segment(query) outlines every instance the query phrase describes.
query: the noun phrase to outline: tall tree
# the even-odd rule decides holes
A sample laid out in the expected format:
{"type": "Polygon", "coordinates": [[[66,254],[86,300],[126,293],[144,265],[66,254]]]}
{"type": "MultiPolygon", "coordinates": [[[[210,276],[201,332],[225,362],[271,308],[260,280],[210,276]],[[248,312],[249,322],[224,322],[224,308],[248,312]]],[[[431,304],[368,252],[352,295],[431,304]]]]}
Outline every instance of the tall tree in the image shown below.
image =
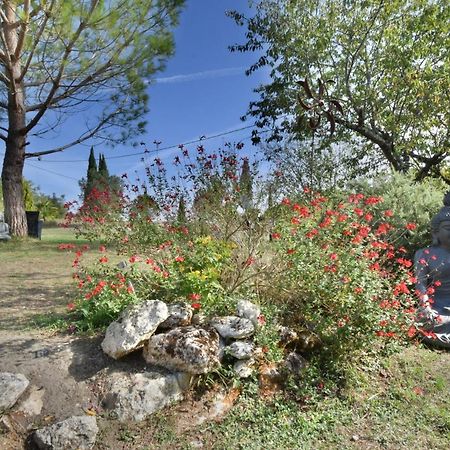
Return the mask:
{"type": "Polygon", "coordinates": [[[186,224],[187,221],[186,206],[184,198],[184,196],[181,196],[179,202],[177,213],[177,222],[180,224],[186,224]]]}
{"type": "Polygon", "coordinates": [[[87,172],[86,181],[82,180],[80,184],[83,190],[83,198],[86,199],[89,195],[92,190],[98,170],[93,147],[91,147],[90,152],[88,163],[88,167],[87,172]]]}
{"type": "Polygon", "coordinates": [[[152,75],[163,68],[165,59],[173,53],[173,41],[171,29],[176,23],[184,0],[22,0],[2,0],[0,7],[0,65],[2,69],[0,80],[4,87],[0,92],[0,119],[6,124],[1,127],[0,139],[6,143],[2,174],[5,215],[13,235],[26,235],[27,231],[21,181],[25,158],[37,157],[61,151],[93,137],[106,138],[111,142],[122,142],[143,132],[146,122],[138,119],[147,111],[147,95],[145,90],[152,75]],[[86,128],[78,135],[74,135],[64,146],[38,151],[27,151],[29,136],[42,136],[71,115],[90,105],[94,105],[89,115],[84,115],[86,128]]]}
{"type": "Polygon", "coordinates": [[[450,151],[450,97],[448,89],[450,82],[450,2],[446,0],[260,0],[255,17],[247,18],[236,12],[229,13],[239,24],[248,27],[247,43],[231,47],[232,51],[260,51],[264,54],[247,72],[251,73],[264,65],[270,68],[271,83],[257,89],[261,98],[250,104],[248,114],[257,118],[257,124],[261,127],[275,124],[273,138],[278,140],[285,130],[298,138],[311,134],[304,119],[309,116],[311,128],[317,128],[320,117],[333,128],[336,124],[336,139],[349,142],[352,137],[359,136],[370,147],[375,147],[396,172],[415,168],[417,180],[429,175],[440,175],[450,151]]]}
{"type": "Polygon", "coordinates": [[[242,165],[241,173],[239,181],[240,201],[242,208],[246,211],[250,210],[253,205],[253,178],[251,173],[250,166],[248,158],[245,158],[242,165]]]}
{"type": "Polygon", "coordinates": [[[98,173],[100,176],[101,177],[107,179],[109,176],[109,172],[104,154],[100,154],[99,156],[98,173]]]}

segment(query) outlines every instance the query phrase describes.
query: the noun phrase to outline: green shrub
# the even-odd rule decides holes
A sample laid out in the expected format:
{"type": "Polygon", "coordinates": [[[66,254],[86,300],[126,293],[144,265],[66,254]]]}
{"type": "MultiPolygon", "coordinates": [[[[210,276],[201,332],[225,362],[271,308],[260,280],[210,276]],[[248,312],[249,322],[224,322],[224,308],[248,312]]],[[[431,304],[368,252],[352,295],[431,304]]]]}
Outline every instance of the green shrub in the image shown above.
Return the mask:
{"type": "Polygon", "coordinates": [[[406,223],[415,223],[417,227],[413,234],[406,234],[399,238],[397,245],[406,247],[410,256],[418,249],[431,245],[431,230],[430,223],[432,216],[436,214],[443,205],[443,197],[448,188],[442,180],[428,178],[419,183],[414,181],[413,174],[406,174],[394,173],[388,176],[376,178],[371,186],[367,184],[359,184],[358,189],[366,195],[380,195],[384,201],[380,206],[386,210],[390,210],[394,213],[390,221],[397,226],[406,223]]]}

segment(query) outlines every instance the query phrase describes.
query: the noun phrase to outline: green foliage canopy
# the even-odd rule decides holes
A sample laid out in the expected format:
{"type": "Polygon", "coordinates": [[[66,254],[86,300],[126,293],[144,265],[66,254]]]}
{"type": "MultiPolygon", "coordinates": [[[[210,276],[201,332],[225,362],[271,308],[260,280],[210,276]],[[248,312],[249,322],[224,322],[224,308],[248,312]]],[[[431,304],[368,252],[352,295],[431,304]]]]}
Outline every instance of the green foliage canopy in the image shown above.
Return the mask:
{"type": "Polygon", "coordinates": [[[279,117],[273,138],[279,138],[283,130],[299,136],[307,134],[304,117],[310,114],[316,122],[320,113],[331,112],[337,125],[337,138],[346,141],[357,134],[370,146],[375,146],[394,170],[404,172],[413,167],[417,180],[429,175],[439,175],[450,149],[450,98],[448,90],[450,78],[450,3],[446,0],[393,0],[388,2],[376,0],[263,0],[258,3],[256,15],[250,19],[236,12],[229,13],[239,24],[247,27],[247,43],[231,47],[231,51],[250,51],[261,50],[265,53],[247,72],[251,73],[264,65],[270,68],[271,82],[257,89],[261,98],[250,104],[248,114],[257,117],[259,127],[272,125],[279,117]],[[312,96],[298,83],[308,78],[312,96]],[[321,92],[317,92],[319,79],[324,81],[321,92]],[[331,100],[339,101],[343,111],[331,100]],[[299,96],[306,105],[302,106],[299,96]]]}

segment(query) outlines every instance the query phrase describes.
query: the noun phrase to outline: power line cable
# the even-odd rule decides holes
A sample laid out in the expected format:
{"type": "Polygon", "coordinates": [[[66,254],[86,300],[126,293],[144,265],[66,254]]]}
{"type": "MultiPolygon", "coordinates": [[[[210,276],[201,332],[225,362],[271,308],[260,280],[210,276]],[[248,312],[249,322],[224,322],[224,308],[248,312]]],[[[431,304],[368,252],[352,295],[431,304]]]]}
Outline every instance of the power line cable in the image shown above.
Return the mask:
{"type": "MultiPolygon", "coordinates": [[[[164,151],[174,149],[183,146],[189,145],[206,141],[248,129],[257,127],[254,125],[255,124],[228,131],[219,133],[214,135],[202,137],[198,139],[185,142],[181,144],[176,144],[168,146],[153,150],[146,150],[139,152],[125,155],[109,156],[107,160],[125,158],[135,156],[158,153],[164,151]]],[[[47,160],[46,158],[45,162],[58,163],[66,163],[85,162],[85,159],[79,160],[47,160]]]]}
{"type": "MultiPolygon", "coordinates": [[[[31,164],[27,162],[26,165],[48,173],[62,177],[68,179],[79,181],[77,178],[72,177],[47,169],[31,164]]],[[[153,150],[155,151],[149,151],[137,154],[139,155],[143,154],[156,153],[158,152],[158,150],[153,150]]],[[[241,142],[249,139],[253,137],[252,135],[241,138],[241,142]]],[[[271,130],[265,130],[261,132],[259,133],[262,134],[269,132],[271,130]]],[[[178,147],[178,145],[177,145],[169,147],[165,148],[165,149],[178,147]]],[[[81,160],[79,161],[77,160],[76,162],[85,162],[85,160],[81,160]]],[[[74,162],[76,161],[64,161],[67,162],[74,162]]],[[[188,143],[184,144],[181,145],[188,145],[188,143]]],[[[160,151],[164,149],[160,149],[159,151],[160,151]]],[[[131,155],[126,155],[129,156],[133,156],[131,155]]],[[[61,162],[63,161],[59,161],[57,162],[61,162]]],[[[249,127],[244,127],[247,128],[249,127]]],[[[48,161],[43,161],[46,162],[48,161]]]]}
{"type": "Polygon", "coordinates": [[[29,166],[45,172],[65,178],[77,181],[80,181],[76,178],[72,177],[55,172],[29,163],[27,163],[27,166],[29,166]]]}

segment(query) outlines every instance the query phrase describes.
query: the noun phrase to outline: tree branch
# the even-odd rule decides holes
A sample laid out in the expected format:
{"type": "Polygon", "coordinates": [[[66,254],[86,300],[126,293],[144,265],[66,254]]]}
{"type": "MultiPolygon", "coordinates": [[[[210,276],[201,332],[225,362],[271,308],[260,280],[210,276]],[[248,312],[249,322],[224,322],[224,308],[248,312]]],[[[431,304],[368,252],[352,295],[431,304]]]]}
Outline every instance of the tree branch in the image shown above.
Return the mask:
{"type": "Polygon", "coordinates": [[[28,27],[29,20],[29,16],[30,0],[25,0],[24,3],[24,13],[25,17],[23,21],[21,23],[20,30],[16,47],[14,54],[15,59],[18,60],[22,51],[25,40],[26,34],[28,27]]]}
{"type": "Polygon", "coordinates": [[[117,110],[110,114],[106,117],[102,119],[96,127],[87,133],[84,134],[77,139],[65,145],[52,149],[39,152],[27,153],[23,156],[26,158],[31,158],[38,157],[63,151],[68,148],[81,143],[91,138],[112,118],[120,113],[122,109],[118,108],[117,110]]]}
{"type": "Polygon", "coordinates": [[[44,31],[46,26],[55,2],[55,0],[52,0],[49,7],[47,11],[45,11],[45,16],[43,21],[37,32],[32,46],[26,62],[22,70],[18,82],[22,82],[23,79],[28,70],[30,65],[36,49],[40,41],[40,39],[44,31]]]}

